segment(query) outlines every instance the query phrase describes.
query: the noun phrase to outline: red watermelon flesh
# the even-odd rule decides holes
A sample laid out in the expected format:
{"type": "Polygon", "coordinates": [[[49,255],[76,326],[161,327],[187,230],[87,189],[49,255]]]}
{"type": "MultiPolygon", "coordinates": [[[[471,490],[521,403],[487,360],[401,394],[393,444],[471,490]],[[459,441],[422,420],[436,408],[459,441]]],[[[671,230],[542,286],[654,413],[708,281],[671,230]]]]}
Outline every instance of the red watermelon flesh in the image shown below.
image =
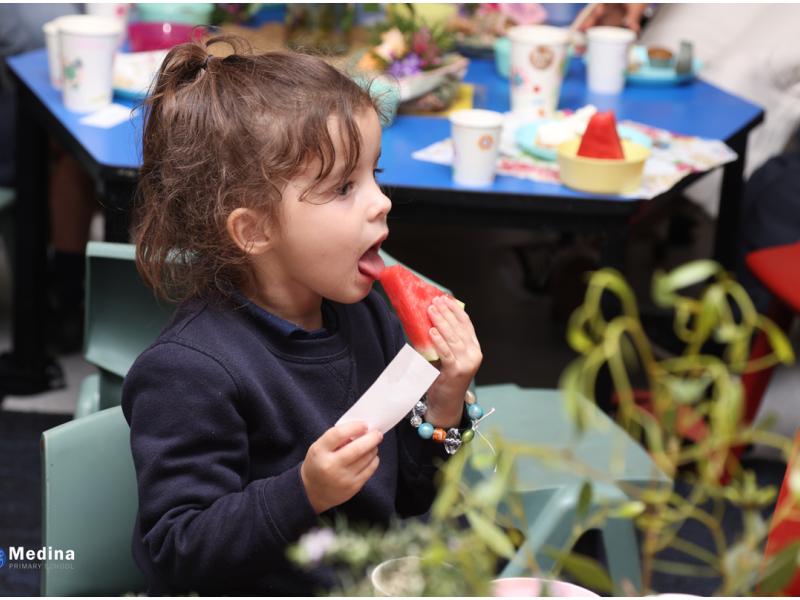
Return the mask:
{"type": "Polygon", "coordinates": [[[618,132],[614,112],[609,110],[605,112],[598,112],[593,115],[588,123],[576,155],[589,158],[612,159],[624,159],[624,154],[618,132]]]}
{"type": "Polygon", "coordinates": [[[389,298],[410,343],[423,357],[430,361],[435,361],[439,358],[429,332],[433,325],[428,314],[428,308],[435,297],[447,294],[437,287],[424,281],[408,269],[400,265],[394,265],[384,269],[380,277],[380,282],[385,292],[389,298]]]}

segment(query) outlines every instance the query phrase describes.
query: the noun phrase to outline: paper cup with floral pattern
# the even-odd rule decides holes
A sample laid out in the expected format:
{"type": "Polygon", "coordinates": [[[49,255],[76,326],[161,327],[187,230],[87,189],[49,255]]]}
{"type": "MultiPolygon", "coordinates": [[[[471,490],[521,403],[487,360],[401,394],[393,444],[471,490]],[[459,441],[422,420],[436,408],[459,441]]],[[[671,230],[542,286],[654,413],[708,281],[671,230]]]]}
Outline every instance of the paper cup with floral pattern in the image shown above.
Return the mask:
{"type": "Polygon", "coordinates": [[[62,66],[60,56],[58,33],[58,22],[61,16],[44,24],[42,27],[45,37],[48,61],[49,74],[51,85],[57,89],[61,89],[62,79],[62,66]]]}
{"type": "Polygon", "coordinates": [[[76,112],[91,112],[102,108],[110,104],[112,99],[112,77],[114,56],[123,28],[119,20],[113,18],[88,15],[75,15],[60,18],[58,22],[59,49],[62,66],[62,87],[64,104],[70,110],[76,112]]]}
{"type": "Polygon", "coordinates": [[[511,27],[507,34],[511,42],[510,79],[511,110],[516,111],[523,110],[533,112],[539,117],[551,117],[557,108],[561,85],[568,57],[569,32],[565,29],[541,25],[511,27]]]}
{"type": "Polygon", "coordinates": [[[454,111],[450,116],[453,147],[453,179],[457,184],[474,187],[490,186],[494,180],[503,120],[502,114],[494,111],[475,109],[454,111]]]}

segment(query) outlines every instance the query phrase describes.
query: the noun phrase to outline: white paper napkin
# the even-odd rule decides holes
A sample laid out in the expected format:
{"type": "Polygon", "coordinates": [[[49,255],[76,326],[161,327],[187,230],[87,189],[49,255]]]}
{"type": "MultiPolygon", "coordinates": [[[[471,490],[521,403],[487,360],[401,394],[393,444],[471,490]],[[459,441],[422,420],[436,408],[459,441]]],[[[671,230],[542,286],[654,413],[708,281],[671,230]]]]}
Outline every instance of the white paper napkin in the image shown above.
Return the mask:
{"type": "Polygon", "coordinates": [[[80,124],[101,128],[111,128],[126,121],[129,121],[132,117],[132,112],[131,108],[119,104],[113,103],[80,119],[80,124]]]}
{"type": "Polygon", "coordinates": [[[371,430],[376,428],[385,433],[395,426],[412,408],[439,375],[439,371],[411,347],[407,343],[378,378],[354,405],[338,420],[336,424],[357,421],[366,422],[371,430]]]}

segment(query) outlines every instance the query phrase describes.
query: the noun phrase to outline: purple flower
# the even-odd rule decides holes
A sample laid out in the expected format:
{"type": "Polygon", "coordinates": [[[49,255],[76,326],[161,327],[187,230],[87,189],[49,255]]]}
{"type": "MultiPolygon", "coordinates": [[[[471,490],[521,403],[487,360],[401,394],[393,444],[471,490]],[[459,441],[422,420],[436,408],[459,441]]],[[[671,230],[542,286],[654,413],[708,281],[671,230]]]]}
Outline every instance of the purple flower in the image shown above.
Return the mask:
{"type": "Polygon", "coordinates": [[[302,536],[299,543],[303,551],[309,560],[314,563],[319,562],[333,545],[335,541],[336,537],[332,529],[315,529],[302,536]]]}
{"type": "Polygon", "coordinates": [[[394,62],[388,67],[387,72],[393,76],[399,78],[419,73],[422,69],[422,60],[416,53],[409,53],[407,56],[394,62]]]}

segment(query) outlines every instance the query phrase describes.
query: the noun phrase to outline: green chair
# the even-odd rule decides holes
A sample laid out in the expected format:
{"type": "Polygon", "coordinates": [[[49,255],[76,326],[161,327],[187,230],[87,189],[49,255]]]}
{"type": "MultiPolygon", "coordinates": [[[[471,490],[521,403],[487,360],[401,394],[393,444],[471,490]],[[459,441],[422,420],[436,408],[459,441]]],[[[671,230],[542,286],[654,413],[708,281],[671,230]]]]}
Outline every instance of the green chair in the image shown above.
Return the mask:
{"type": "Polygon", "coordinates": [[[157,336],[173,312],[175,306],[160,302],[140,278],[135,266],[135,249],[133,245],[91,241],[87,246],[86,307],[85,320],[84,353],[86,360],[98,367],[99,373],[86,379],[82,385],[75,413],[77,418],[120,403],[122,381],[136,358],[157,336]]]}
{"type": "MultiPolygon", "coordinates": [[[[594,405],[586,406],[593,414],[592,423],[580,438],[575,437],[573,425],[564,409],[560,392],[556,390],[523,389],[515,385],[477,386],[476,393],[484,409],[496,408],[496,412],[484,421],[481,428],[484,434],[493,432],[509,442],[522,442],[555,450],[570,450],[577,461],[608,477],[608,482],[593,482],[593,494],[589,514],[601,509],[604,504],[620,504],[628,498],[616,484],[623,483],[640,487],[670,485],[670,480],[654,463],[644,449],[594,405]]],[[[549,464],[524,456],[517,461],[515,487],[511,490],[522,501],[526,522],[518,524],[525,534],[525,541],[514,559],[505,567],[500,577],[531,575],[527,570],[531,553],[541,569],[546,572],[555,562],[548,552],[549,548],[561,549],[569,538],[576,521],[580,492],[585,477],[563,464],[549,464]]],[[[621,582],[626,579],[637,589],[641,589],[641,571],[636,532],[630,519],[608,519],[599,531],[608,561],[607,566],[618,596],[622,594],[621,582]]],[[[467,476],[474,481],[481,477],[480,473],[468,472],[467,476]]]]}
{"type": "Polygon", "coordinates": [[[43,432],[41,440],[42,466],[42,538],[44,547],[74,551],[74,561],[44,560],[41,571],[41,594],[47,596],[88,595],[120,595],[127,592],[142,592],[145,588],[145,580],[131,558],[131,540],[137,508],[136,478],[129,443],[129,429],[119,406],[94,413],[43,432]]]}

